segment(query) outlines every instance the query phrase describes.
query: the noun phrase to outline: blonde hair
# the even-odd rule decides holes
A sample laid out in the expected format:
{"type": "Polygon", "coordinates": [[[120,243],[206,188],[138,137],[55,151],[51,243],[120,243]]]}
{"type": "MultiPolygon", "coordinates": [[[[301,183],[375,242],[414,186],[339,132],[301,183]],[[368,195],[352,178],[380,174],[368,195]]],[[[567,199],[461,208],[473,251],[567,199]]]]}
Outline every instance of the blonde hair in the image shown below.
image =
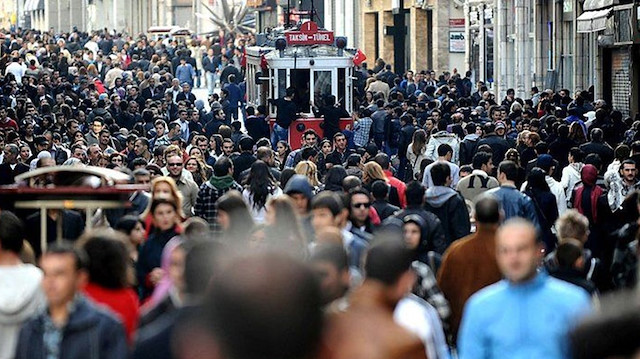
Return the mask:
{"type": "Polygon", "coordinates": [[[174,200],[176,204],[177,212],[180,218],[185,219],[186,217],[184,213],[182,208],[183,198],[181,193],[178,188],[176,183],[171,177],[165,176],[161,176],[152,180],[150,188],[151,198],[147,207],[140,217],[144,220],[146,217],[150,215],[151,205],[153,201],[154,197],[154,193],[156,188],[160,183],[164,183],[170,186],[171,190],[171,195],[170,199],[174,200]]]}
{"type": "Polygon", "coordinates": [[[569,209],[562,214],[556,221],[555,225],[556,227],[558,240],[559,244],[565,243],[567,239],[577,239],[583,246],[588,236],[589,226],[589,222],[588,218],[576,210],[574,209],[569,209]]]}
{"type": "Polygon", "coordinates": [[[314,162],[308,161],[300,161],[296,166],[294,172],[298,174],[306,176],[310,184],[315,187],[319,185],[320,183],[318,178],[318,174],[317,167],[314,162]]]}
{"type": "Polygon", "coordinates": [[[382,168],[377,162],[372,161],[368,162],[364,165],[363,172],[363,180],[365,177],[367,178],[366,183],[371,183],[376,180],[381,180],[388,184],[388,179],[384,172],[382,168]]]}
{"type": "Polygon", "coordinates": [[[179,146],[172,144],[166,147],[163,152],[163,157],[165,160],[165,162],[168,158],[167,156],[171,153],[175,152],[179,157],[183,157],[183,153],[181,148],[179,146]]]}

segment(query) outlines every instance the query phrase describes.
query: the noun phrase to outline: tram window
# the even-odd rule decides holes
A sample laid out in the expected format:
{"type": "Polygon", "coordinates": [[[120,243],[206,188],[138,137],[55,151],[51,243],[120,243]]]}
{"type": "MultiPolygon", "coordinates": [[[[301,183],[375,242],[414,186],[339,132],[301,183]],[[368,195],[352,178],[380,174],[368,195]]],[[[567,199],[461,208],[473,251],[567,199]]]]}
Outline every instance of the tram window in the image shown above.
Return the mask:
{"type": "Polygon", "coordinates": [[[344,109],[346,105],[346,96],[345,98],[346,90],[346,82],[345,73],[346,69],[344,68],[338,68],[338,97],[336,101],[340,104],[340,107],[344,109]]]}
{"type": "Polygon", "coordinates": [[[332,71],[314,71],[314,106],[319,107],[323,106],[325,97],[332,94],[331,83],[332,71]]]}
{"type": "Polygon", "coordinates": [[[302,113],[310,113],[310,69],[294,69],[290,71],[291,79],[291,86],[295,88],[296,92],[294,100],[297,106],[297,112],[302,113]]]}
{"type": "Polygon", "coordinates": [[[286,69],[278,69],[278,94],[277,98],[284,98],[286,95],[287,82],[287,78],[286,69]]]}

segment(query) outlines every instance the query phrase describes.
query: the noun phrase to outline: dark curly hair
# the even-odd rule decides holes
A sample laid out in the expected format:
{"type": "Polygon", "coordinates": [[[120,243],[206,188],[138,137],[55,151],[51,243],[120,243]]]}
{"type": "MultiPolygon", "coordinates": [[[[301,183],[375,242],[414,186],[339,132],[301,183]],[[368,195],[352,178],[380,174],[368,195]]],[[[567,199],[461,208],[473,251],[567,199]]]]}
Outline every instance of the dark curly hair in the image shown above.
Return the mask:
{"type": "Polygon", "coordinates": [[[118,234],[113,231],[98,231],[88,233],[81,241],[82,247],[87,254],[89,259],[88,271],[90,282],[109,289],[121,289],[128,286],[127,271],[129,267],[127,250],[123,241],[118,238],[118,234]]]}

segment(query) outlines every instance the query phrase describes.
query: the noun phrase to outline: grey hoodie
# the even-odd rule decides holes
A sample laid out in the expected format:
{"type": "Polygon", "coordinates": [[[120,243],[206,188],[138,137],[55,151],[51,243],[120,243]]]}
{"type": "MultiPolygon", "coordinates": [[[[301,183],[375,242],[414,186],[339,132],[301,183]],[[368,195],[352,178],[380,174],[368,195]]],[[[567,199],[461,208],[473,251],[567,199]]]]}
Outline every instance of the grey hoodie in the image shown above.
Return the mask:
{"type": "Polygon", "coordinates": [[[22,264],[15,266],[0,266],[0,359],[10,359],[14,358],[18,335],[23,323],[42,310],[45,306],[45,298],[41,287],[41,283],[43,275],[41,270],[34,266],[29,264],[22,264]]]}
{"type": "Polygon", "coordinates": [[[438,208],[442,207],[451,197],[455,196],[457,192],[450,187],[442,186],[434,186],[427,189],[425,194],[426,198],[426,202],[433,207],[438,208]]]}

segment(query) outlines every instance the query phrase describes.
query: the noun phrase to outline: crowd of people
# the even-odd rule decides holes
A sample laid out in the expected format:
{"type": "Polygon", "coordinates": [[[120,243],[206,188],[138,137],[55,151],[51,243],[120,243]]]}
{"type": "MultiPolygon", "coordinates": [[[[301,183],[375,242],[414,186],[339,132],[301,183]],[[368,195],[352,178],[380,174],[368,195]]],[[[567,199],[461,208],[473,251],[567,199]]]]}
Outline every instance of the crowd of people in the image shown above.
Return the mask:
{"type": "MultiPolygon", "coordinates": [[[[306,129],[294,151],[288,131],[298,118],[298,88],[287,88],[284,97],[270,100],[276,111],[271,129],[267,107],[245,102],[245,47],[255,43],[253,36],[227,36],[182,42],[168,38],[155,40],[106,31],[61,33],[20,30],[5,35],[0,60],[0,185],[16,186],[15,176],[49,166],[102,167],[127,173],[138,187],[125,209],[102,209],[92,216],[72,209],[47,209],[46,228],[40,228],[41,212],[27,212],[0,198],[0,358],[292,358],[569,358],[638,357],[637,297],[609,302],[602,295],[635,287],[640,200],[637,164],[640,159],[640,120],[628,117],[588,91],[531,89],[530,98],[517,98],[512,88],[499,100],[484,82],[471,80],[472,73],[422,71],[397,74],[380,58],[370,70],[365,62],[355,70],[353,125],[341,130],[339,120],[350,113],[331,95],[311,110],[324,119],[324,133],[306,129]],[[191,92],[194,87],[208,88],[208,106],[191,92]],[[42,249],[40,239],[44,230],[48,245],[42,249]],[[88,220],[98,229],[84,231],[88,220]]],[[[45,188],[53,186],[45,179],[31,184],[45,188]]]]}

